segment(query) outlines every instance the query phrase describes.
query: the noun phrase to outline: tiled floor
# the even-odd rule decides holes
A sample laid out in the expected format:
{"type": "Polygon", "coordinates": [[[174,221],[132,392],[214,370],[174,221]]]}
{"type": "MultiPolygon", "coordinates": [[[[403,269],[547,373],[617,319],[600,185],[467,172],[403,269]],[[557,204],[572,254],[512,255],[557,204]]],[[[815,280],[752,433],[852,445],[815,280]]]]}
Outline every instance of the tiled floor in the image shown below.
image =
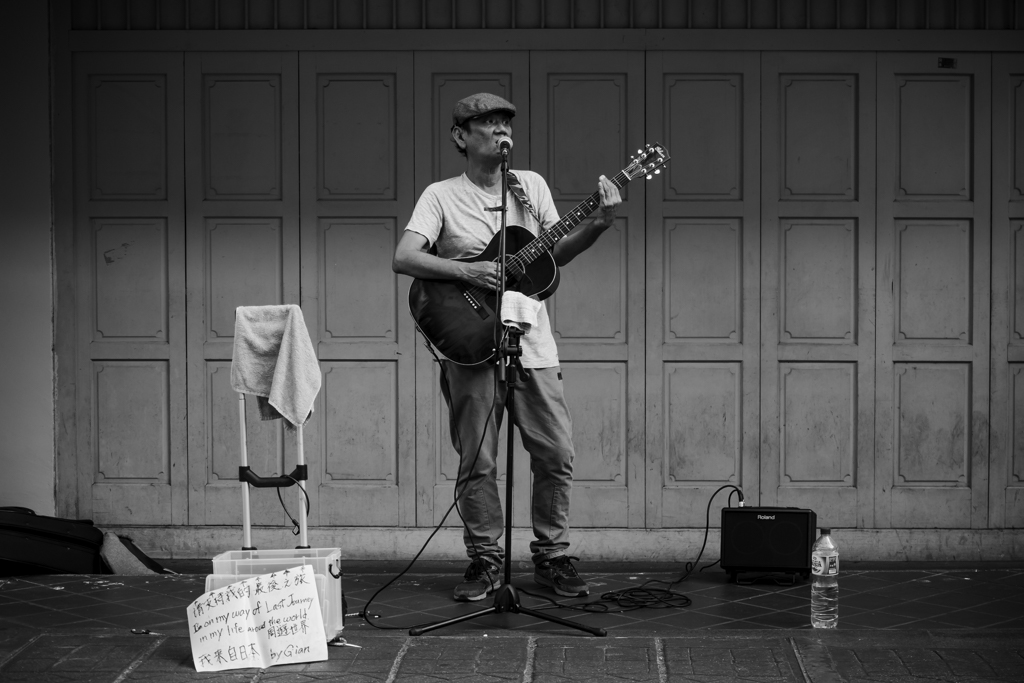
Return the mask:
{"type": "MultiPolygon", "coordinates": [[[[840,579],[840,629],[956,630],[973,629],[1005,630],[1024,629],[1024,566],[968,569],[856,569],[845,571],[840,579]]],[[[185,633],[185,607],[204,590],[205,574],[134,576],[49,575],[0,579],[0,628],[63,629],[144,629],[167,634],[185,633]]],[[[689,606],[671,609],[626,609],[610,602],[607,614],[556,609],[551,614],[608,629],[610,634],[626,635],[640,633],[670,636],[696,629],[809,629],[810,584],[782,585],[767,579],[744,585],[729,583],[724,573],[713,570],[692,576],[673,589],[691,599],[689,606]]],[[[449,618],[491,605],[490,598],[474,604],[454,603],[449,596],[462,571],[454,568],[441,572],[413,573],[403,576],[375,599],[370,608],[375,624],[399,629],[449,618]]],[[[636,586],[652,578],[669,580],[679,575],[630,572],[628,568],[591,566],[582,568],[593,592],[587,599],[563,599],[534,584],[528,572],[513,573],[513,584],[522,591],[522,605],[542,610],[553,609],[553,605],[524,591],[572,606],[599,603],[602,594],[636,586]]],[[[350,614],[361,610],[369,598],[402,568],[396,565],[348,568],[343,579],[350,614]]],[[[563,629],[559,626],[520,614],[491,615],[444,628],[445,634],[504,629],[545,632],[563,629]]],[[[346,618],[346,636],[373,630],[359,617],[346,618]]]]}

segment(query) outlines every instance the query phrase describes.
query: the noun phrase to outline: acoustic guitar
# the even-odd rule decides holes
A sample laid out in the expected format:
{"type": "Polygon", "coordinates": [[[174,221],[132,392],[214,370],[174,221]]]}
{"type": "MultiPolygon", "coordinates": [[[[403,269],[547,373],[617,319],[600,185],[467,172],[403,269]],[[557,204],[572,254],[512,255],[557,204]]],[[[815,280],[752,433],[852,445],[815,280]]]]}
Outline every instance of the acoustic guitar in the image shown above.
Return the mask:
{"type": "MultiPolygon", "coordinates": [[[[485,363],[494,357],[497,345],[496,334],[500,334],[501,326],[495,325],[497,292],[456,280],[414,279],[409,294],[410,310],[417,326],[424,336],[445,358],[459,365],[471,366],[485,363]]],[[[517,291],[527,296],[536,296],[542,300],[554,293],[559,281],[559,271],[551,251],[556,243],[600,206],[600,195],[596,191],[538,237],[522,226],[507,225],[506,246],[506,291],[517,291]]],[[[651,179],[670,158],[666,149],[656,142],[645,146],[611,181],[619,188],[641,176],[651,179]]],[[[499,255],[500,234],[496,234],[483,251],[474,256],[456,259],[463,262],[496,261],[499,255]]]]}

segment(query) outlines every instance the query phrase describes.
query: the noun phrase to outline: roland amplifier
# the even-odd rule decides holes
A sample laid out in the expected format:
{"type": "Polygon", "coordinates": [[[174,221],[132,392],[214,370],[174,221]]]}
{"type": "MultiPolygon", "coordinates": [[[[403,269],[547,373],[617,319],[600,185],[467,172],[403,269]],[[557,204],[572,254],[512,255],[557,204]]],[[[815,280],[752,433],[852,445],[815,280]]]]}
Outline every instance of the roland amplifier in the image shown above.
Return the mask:
{"type": "Polygon", "coordinates": [[[811,549],[816,537],[816,514],[812,510],[789,507],[727,507],[722,509],[721,520],[721,566],[733,580],[738,572],[785,572],[809,577],[811,568],[811,549]]]}

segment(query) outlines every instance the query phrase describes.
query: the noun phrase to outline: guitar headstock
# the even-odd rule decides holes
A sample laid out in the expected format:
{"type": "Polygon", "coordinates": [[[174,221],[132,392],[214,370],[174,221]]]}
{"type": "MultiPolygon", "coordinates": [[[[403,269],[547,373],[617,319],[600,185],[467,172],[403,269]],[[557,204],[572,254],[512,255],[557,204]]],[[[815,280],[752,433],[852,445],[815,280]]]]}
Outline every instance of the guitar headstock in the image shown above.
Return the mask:
{"type": "Polygon", "coordinates": [[[637,151],[637,155],[631,157],[630,163],[622,172],[631,180],[644,176],[648,179],[661,172],[661,167],[669,161],[670,157],[666,149],[660,143],[648,144],[642,149],[637,151]]]}

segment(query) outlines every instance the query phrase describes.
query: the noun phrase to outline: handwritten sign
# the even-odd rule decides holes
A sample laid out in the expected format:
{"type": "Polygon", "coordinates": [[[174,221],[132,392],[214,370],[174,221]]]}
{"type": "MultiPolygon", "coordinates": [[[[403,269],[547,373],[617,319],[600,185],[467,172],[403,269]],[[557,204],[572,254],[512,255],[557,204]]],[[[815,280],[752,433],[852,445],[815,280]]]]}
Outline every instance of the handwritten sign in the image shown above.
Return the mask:
{"type": "Polygon", "coordinates": [[[195,668],[201,672],[253,667],[266,668],[273,665],[327,660],[328,656],[320,603],[317,594],[312,567],[306,565],[244,580],[203,594],[188,607],[188,623],[195,668]]]}

